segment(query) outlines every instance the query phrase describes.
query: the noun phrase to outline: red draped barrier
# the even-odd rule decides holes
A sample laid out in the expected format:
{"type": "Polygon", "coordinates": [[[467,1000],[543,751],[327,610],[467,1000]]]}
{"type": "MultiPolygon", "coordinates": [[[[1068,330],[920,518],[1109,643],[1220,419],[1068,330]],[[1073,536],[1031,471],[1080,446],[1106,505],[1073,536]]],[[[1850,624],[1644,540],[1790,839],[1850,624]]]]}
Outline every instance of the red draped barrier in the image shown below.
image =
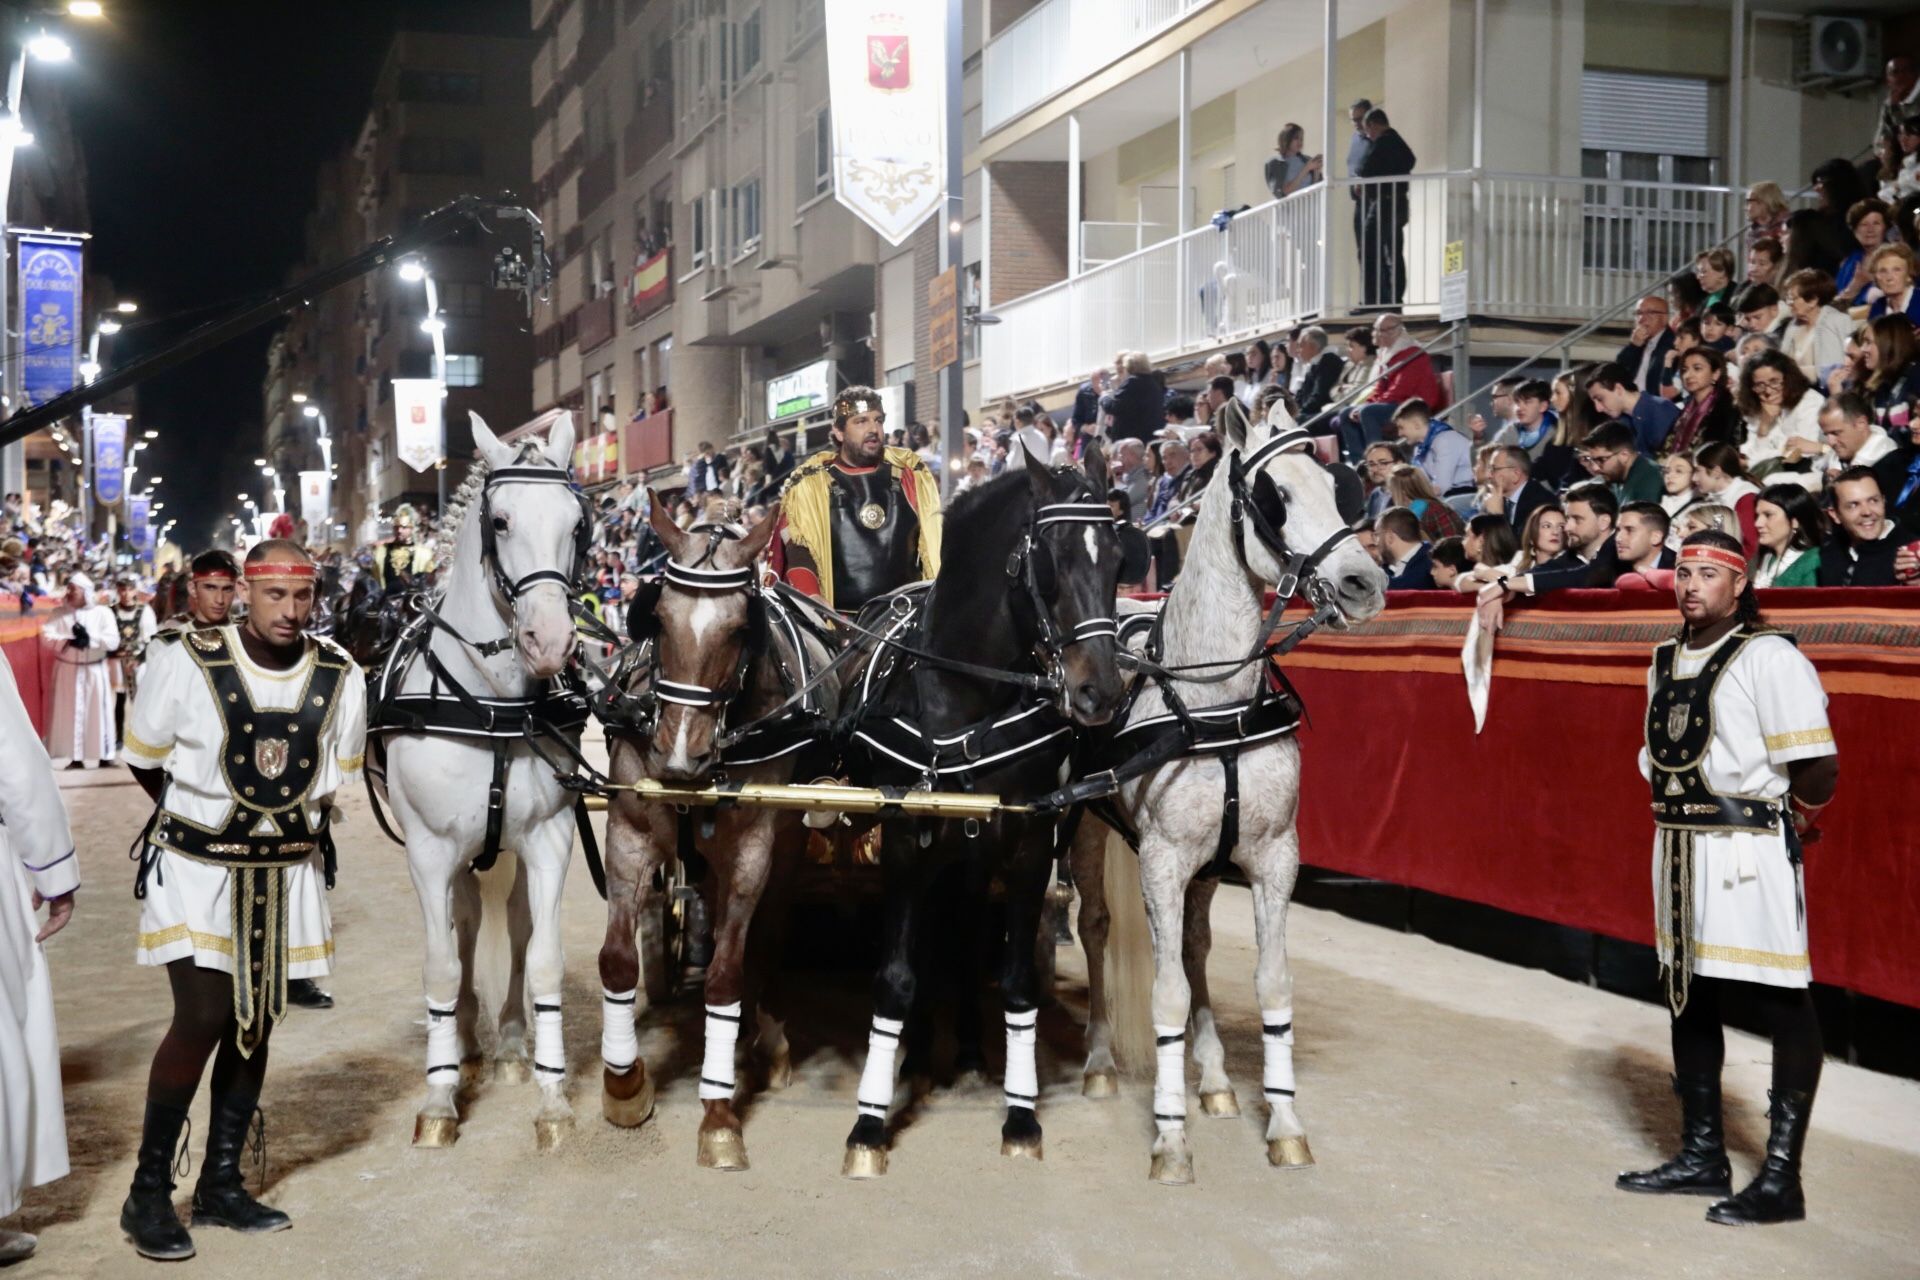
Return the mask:
{"type": "MultiPolygon", "coordinates": [[[[1308,704],[1301,827],[1303,859],[1315,866],[1405,885],[1631,941],[1652,943],[1651,822],[1647,789],[1637,770],[1649,651],[1678,625],[1670,595],[1643,592],[1569,591],[1508,607],[1508,627],[1497,643],[1486,727],[1476,737],[1460,660],[1472,602],[1450,593],[1394,593],[1384,615],[1352,631],[1317,633],[1282,664],[1308,704]]],[[[1840,792],[1823,819],[1824,839],[1807,848],[1806,877],[1813,971],[1817,981],[1920,1007],[1920,959],[1911,939],[1920,919],[1920,858],[1915,835],[1920,789],[1920,589],[1764,591],[1761,606],[1772,623],[1792,631],[1823,677],[1841,760],[1840,792]]]]}
{"type": "Polygon", "coordinates": [[[10,612],[0,616],[0,649],[10,666],[21,697],[35,728],[44,736],[51,672],[39,635],[46,617],[52,612],[53,604],[36,602],[38,607],[25,613],[10,612]]]}

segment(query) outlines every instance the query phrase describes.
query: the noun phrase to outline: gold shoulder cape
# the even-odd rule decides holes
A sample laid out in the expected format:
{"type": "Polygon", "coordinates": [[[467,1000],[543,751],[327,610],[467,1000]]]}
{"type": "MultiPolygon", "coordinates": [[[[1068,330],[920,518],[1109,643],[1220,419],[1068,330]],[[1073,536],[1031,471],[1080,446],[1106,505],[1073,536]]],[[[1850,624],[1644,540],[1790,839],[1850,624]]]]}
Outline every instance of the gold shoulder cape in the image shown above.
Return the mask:
{"type": "MultiPolygon", "coordinates": [[[[810,457],[791,474],[782,493],[781,508],[789,540],[805,548],[813,557],[823,593],[829,602],[833,599],[830,477],[826,472],[838,454],[828,449],[810,457]]],[[[903,485],[909,485],[920,529],[919,560],[923,579],[936,577],[940,563],[942,520],[938,477],[913,450],[889,446],[885,451],[885,459],[899,475],[903,485]]]]}

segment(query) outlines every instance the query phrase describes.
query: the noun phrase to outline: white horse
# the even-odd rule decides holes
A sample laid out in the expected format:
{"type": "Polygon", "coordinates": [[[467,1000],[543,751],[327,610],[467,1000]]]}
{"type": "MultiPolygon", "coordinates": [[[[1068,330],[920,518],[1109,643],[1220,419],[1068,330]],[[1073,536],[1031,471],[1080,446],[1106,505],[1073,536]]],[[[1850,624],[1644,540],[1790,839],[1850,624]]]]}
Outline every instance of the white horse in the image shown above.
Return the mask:
{"type": "MultiPolygon", "coordinates": [[[[1206,990],[1207,917],[1216,881],[1195,877],[1216,855],[1226,809],[1224,764],[1217,754],[1180,758],[1123,785],[1113,804],[1137,835],[1140,895],[1131,891],[1123,860],[1132,858],[1124,843],[1089,815],[1076,835],[1071,859],[1082,901],[1079,919],[1090,972],[1089,1051],[1082,1088],[1091,1097],[1111,1096],[1116,1078],[1112,1044],[1148,1046],[1156,1061],[1150,1177],[1178,1185],[1194,1180],[1186,1131],[1186,1040],[1190,1016],[1203,1108],[1211,1116],[1239,1114],[1206,990]],[[1142,977],[1151,932],[1151,1028],[1143,1025],[1149,1002],[1127,988],[1142,977]]],[[[1330,475],[1313,459],[1310,440],[1279,405],[1220,466],[1205,494],[1182,569],[1161,610],[1162,664],[1170,670],[1213,662],[1215,674],[1252,651],[1262,632],[1264,592],[1287,571],[1251,516],[1255,502],[1274,512],[1287,556],[1325,552],[1314,571],[1346,621],[1370,619],[1385,605],[1386,577],[1356,540],[1344,538],[1330,475]],[[1239,495],[1231,473],[1246,466],[1239,495]]],[[[1231,857],[1251,882],[1258,944],[1256,991],[1262,1015],[1269,1161],[1280,1168],[1311,1164],[1311,1153],[1294,1106],[1292,981],[1286,956],[1286,914],[1300,864],[1296,820],[1300,772],[1298,743],[1290,733],[1245,745],[1238,753],[1238,840],[1231,857]]],[[[1247,665],[1219,684],[1174,679],[1174,692],[1191,713],[1247,701],[1267,677],[1265,660],[1247,665]]],[[[1169,714],[1159,687],[1148,684],[1130,710],[1129,726],[1169,714]]]]}
{"type": "MultiPolygon", "coordinates": [[[[471,869],[485,844],[497,739],[463,732],[400,732],[388,744],[384,788],[405,836],[409,866],[424,917],[428,1095],[416,1118],[414,1144],[429,1147],[450,1146],[458,1136],[457,1088],[479,1063],[474,969],[484,893],[489,913],[506,907],[510,968],[498,1017],[496,1077],[511,1084],[527,1080],[525,993],[534,1004],[533,1072],[542,1095],[534,1125],[540,1150],[553,1150],[572,1128],[561,1017],[563,958],[559,911],[575,834],[571,795],[560,786],[551,767],[523,743],[500,743],[507,756],[499,862],[483,874],[471,869]]],[[[441,560],[448,572],[431,605],[446,626],[417,618],[380,677],[381,694],[396,693],[410,710],[436,692],[449,715],[462,705],[448,690],[455,683],[482,705],[510,719],[547,680],[563,671],[576,646],[568,602],[584,510],[567,477],[575,431],[569,414],[561,413],[546,437],[505,446],[473,415],[477,461],[444,517],[441,560]],[[404,657],[412,637],[421,639],[418,654],[404,657]]]]}

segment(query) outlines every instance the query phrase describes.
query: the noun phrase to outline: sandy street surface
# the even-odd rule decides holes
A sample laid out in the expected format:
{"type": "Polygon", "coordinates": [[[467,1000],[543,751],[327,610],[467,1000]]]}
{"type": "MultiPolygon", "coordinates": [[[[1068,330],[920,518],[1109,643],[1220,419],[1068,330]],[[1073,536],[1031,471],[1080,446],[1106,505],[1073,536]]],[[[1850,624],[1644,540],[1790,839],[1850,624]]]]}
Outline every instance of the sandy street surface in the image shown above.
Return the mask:
{"type": "MultiPolygon", "coordinates": [[[[1040,1018],[1045,1163],[1000,1158],[998,1092],[938,1093],[909,1113],[884,1181],[850,1184],[837,1174],[865,1040],[867,973],[818,973],[794,1027],[796,1078],[785,1093],[755,1093],[746,1110],[751,1172],[721,1175],[694,1167],[700,1020],[697,996],[643,1015],[641,1047],[662,1088],[658,1116],[641,1131],[616,1131],[600,1119],[597,956],[603,910],[578,859],[568,886],[566,1028],[578,1133],[557,1155],[533,1150],[534,1086],[483,1085],[467,1102],[461,1141],[449,1151],[409,1147],[424,1065],[418,912],[401,851],[378,835],[359,792],[350,798],[334,912],[339,948],[332,1012],[295,1011],[276,1033],[266,1095],[270,1201],[294,1215],[293,1231],[255,1239],[204,1229],[197,1260],[167,1268],[135,1258],[116,1227],[137,1140],[147,1064],[169,1016],[163,976],[131,964],[136,917],[126,846],[147,812],[141,792],[118,770],[66,781],[86,878],[75,922],[52,949],[75,1172],[32,1193],[12,1225],[41,1233],[41,1252],[12,1276],[454,1277],[1080,1276],[1641,1277],[1913,1277],[1920,1269],[1920,1085],[1829,1062],[1808,1150],[1809,1223],[1743,1231],[1704,1224],[1704,1199],[1630,1197],[1611,1188],[1616,1170],[1653,1163],[1676,1128],[1662,1010],[1311,909],[1293,912],[1300,1106],[1319,1165],[1287,1173],[1265,1165],[1250,907],[1244,891],[1223,890],[1216,905],[1213,987],[1244,1116],[1210,1120],[1189,1102],[1198,1184],[1175,1190],[1148,1183],[1149,1085],[1128,1081],[1119,1099],[1092,1103],[1078,1095],[1084,972],[1077,949],[1061,950],[1061,1003],[1040,1018]]],[[[1731,1033],[1727,1085],[1737,1184],[1753,1171],[1765,1137],[1766,1045],[1731,1033]]],[[[196,1172],[205,1110],[204,1091],[194,1111],[196,1172]]]]}

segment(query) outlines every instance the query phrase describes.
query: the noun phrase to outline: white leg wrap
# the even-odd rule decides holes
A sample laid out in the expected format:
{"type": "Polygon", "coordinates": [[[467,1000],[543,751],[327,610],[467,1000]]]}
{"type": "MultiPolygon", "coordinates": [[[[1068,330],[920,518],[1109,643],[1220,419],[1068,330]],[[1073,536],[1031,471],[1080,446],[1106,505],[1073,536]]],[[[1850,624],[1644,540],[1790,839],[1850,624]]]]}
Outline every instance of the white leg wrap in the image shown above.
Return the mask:
{"type": "Polygon", "coordinates": [[[460,1056],[455,1003],[440,1005],[428,998],[426,1002],[428,1017],[427,1046],[427,1076],[429,1084],[457,1084],[460,1072],[460,1056]]]}
{"type": "Polygon", "coordinates": [[[1037,1105],[1036,1027],[1037,1008],[1023,1011],[1007,1011],[1005,1015],[1006,1049],[1006,1067],[1003,1087],[1006,1106],[1035,1110],[1037,1105]]]}
{"type": "Polygon", "coordinates": [[[869,1041],[869,1050],[857,1092],[859,1114],[884,1120],[888,1114],[894,1087],[896,1057],[904,1022],[876,1016],[872,1020],[869,1041]]]}
{"type": "Polygon", "coordinates": [[[1263,1089],[1269,1103],[1294,1098],[1296,1085],[1292,1053],[1293,1046],[1292,1011],[1288,1009],[1262,1010],[1263,1030],[1262,1039],[1264,1052],[1263,1089]]]}
{"type": "Polygon", "coordinates": [[[698,1095],[701,1100],[731,1100],[735,1087],[735,1048],[740,1028],[742,1006],[739,1001],[725,1006],[706,1005],[704,1056],[698,1095]]]}
{"type": "Polygon", "coordinates": [[[1154,1114],[1156,1129],[1162,1132],[1183,1129],[1186,1115],[1186,1097],[1185,1028],[1180,1026],[1164,1026],[1155,1024],[1157,1070],[1154,1092],[1154,1114]]]}
{"type": "Polygon", "coordinates": [[[637,989],[624,992],[613,992],[603,988],[603,1020],[602,1051],[605,1067],[617,1074],[624,1074],[632,1070],[639,1057],[635,1019],[637,989]]]}
{"type": "Polygon", "coordinates": [[[534,1000],[534,1069],[537,1077],[544,1081],[557,1081],[565,1077],[566,1067],[560,994],[556,993],[545,997],[536,996],[534,1000]]]}

